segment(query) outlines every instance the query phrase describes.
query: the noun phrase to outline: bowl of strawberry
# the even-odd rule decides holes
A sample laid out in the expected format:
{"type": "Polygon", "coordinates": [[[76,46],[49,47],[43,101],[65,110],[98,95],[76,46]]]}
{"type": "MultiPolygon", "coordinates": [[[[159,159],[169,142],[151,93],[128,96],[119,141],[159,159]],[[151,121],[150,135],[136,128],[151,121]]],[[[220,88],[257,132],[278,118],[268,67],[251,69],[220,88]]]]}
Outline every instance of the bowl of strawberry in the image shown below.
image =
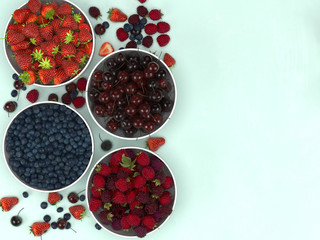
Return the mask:
{"type": "Polygon", "coordinates": [[[86,91],[87,96],[86,100],[89,111],[95,122],[106,132],[116,137],[129,140],[141,139],[149,136],[160,130],[168,121],[172,115],[175,107],[177,96],[176,84],[173,76],[170,70],[167,66],[160,58],[153,54],[143,50],[137,49],[124,49],[109,54],[98,63],[90,74],[86,91]]]}
{"type": "Polygon", "coordinates": [[[14,11],[8,22],[6,30],[6,37],[4,41],[5,54],[10,65],[24,83],[29,85],[34,84],[40,86],[51,87],[63,85],[76,79],[80,74],[84,72],[92,60],[95,41],[92,27],[85,14],[79,7],[67,0],[58,0],[51,2],[43,0],[30,0],[14,11]]]}
{"type": "Polygon", "coordinates": [[[128,147],[126,148],[116,149],[100,159],[92,170],[87,182],[87,202],[91,213],[95,220],[105,229],[119,236],[128,237],[143,237],[157,229],[167,221],[173,210],[176,202],[177,190],[174,177],[168,165],[156,154],[148,150],[135,147],[128,147]]]}

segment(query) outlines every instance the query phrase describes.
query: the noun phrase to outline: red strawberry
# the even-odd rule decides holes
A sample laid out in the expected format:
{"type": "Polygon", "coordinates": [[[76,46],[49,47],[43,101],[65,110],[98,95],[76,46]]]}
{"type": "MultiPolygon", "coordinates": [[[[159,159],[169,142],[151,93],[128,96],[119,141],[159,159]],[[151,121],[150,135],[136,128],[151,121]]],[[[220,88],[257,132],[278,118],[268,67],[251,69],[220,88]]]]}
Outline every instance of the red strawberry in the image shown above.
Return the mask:
{"type": "Polygon", "coordinates": [[[53,26],[51,25],[47,25],[40,27],[39,31],[40,33],[40,35],[43,39],[47,41],[52,40],[53,34],[54,33],[53,26]]]}
{"type": "Polygon", "coordinates": [[[37,24],[40,25],[46,24],[50,21],[41,15],[39,15],[37,20],[37,24]]]}
{"type": "Polygon", "coordinates": [[[169,43],[170,39],[169,35],[165,34],[163,34],[157,37],[157,41],[160,47],[161,47],[165,46],[169,43]]]}
{"type": "Polygon", "coordinates": [[[155,177],[155,173],[153,168],[149,166],[147,166],[143,168],[141,172],[144,177],[149,180],[153,179],[155,177]]]}
{"type": "Polygon", "coordinates": [[[57,34],[61,42],[65,43],[69,43],[72,42],[74,36],[73,33],[72,29],[68,28],[60,28],[57,30],[57,34]]]}
{"type": "Polygon", "coordinates": [[[164,191],[164,192],[160,198],[159,201],[160,205],[166,206],[167,205],[168,205],[172,202],[172,198],[170,193],[168,191],[164,191]]]}
{"type": "Polygon", "coordinates": [[[8,30],[14,30],[20,33],[21,33],[23,32],[24,24],[9,24],[8,26],[8,30]]]}
{"type": "MultiPolygon", "coordinates": [[[[102,164],[99,164],[97,165],[95,170],[101,175],[105,177],[109,176],[111,173],[111,168],[106,164],[100,163],[102,164]]],[[[80,80],[79,78],[79,80],[78,83],[80,80]]],[[[78,89],[81,91],[79,88],[78,89]]]]}
{"type": "Polygon", "coordinates": [[[170,25],[168,23],[161,21],[157,23],[157,31],[160,33],[165,33],[169,31],[170,29],[170,25]]]}
{"type": "Polygon", "coordinates": [[[57,11],[57,14],[63,16],[72,14],[72,8],[70,4],[68,3],[62,3],[59,7],[57,11]]]}
{"type": "Polygon", "coordinates": [[[130,41],[126,44],[126,48],[137,48],[137,43],[134,41],[130,41]]]}
{"type": "Polygon", "coordinates": [[[103,43],[99,51],[99,56],[106,56],[114,51],[113,47],[112,46],[109,42],[104,42],[106,43],[103,43]]]}
{"type": "Polygon", "coordinates": [[[121,191],[116,191],[113,195],[112,199],[114,202],[122,205],[122,204],[126,203],[126,198],[124,194],[125,193],[119,192],[121,191]]]}
{"type": "MultiPolygon", "coordinates": [[[[19,43],[15,45],[13,45],[11,47],[11,49],[13,52],[17,52],[17,55],[19,50],[24,50],[29,48],[30,44],[30,43],[26,41],[23,41],[19,43]]],[[[21,51],[20,54],[25,54],[29,55],[33,52],[32,51],[31,49],[28,49],[32,52],[29,53],[29,51],[25,52],[22,53],[21,51]]]]}
{"type": "Polygon", "coordinates": [[[50,192],[48,195],[48,202],[52,205],[54,205],[61,200],[61,197],[59,193],[55,192],[50,192]]]}
{"type": "Polygon", "coordinates": [[[40,35],[40,33],[38,36],[34,38],[30,38],[29,40],[31,41],[29,42],[36,46],[40,45],[44,40],[40,35]]]}
{"type": "Polygon", "coordinates": [[[79,42],[80,42],[84,44],[90,42],[92,39],[92,34],[84,28],[81,28],[79,32],[79,42]]]}
{"type": "MultiPolygon", "coordinates": [[[[55,85],[59,85],[60,84],[68,79],[68,77],[65,73],[62,67],[61,67],[57,69],[57,73],[53,80],[53,81],[55,85]]],[[[57,55],[56,58],[57,60],[57,55]]]]}
{"type": "Polygon", "coordinates": [[[27,4],[28,8],[32,11],[30,12],[37,13],[39,10],[40,12],[41,6],[41,1],[39,0],[29,0],[27,4]]]}
{"type": "Polygon", "coordinates": [[[42,69],[40,70],[39,70],[38,74],[40,79],[43,84],[47,84],[51,82],[56,75],[57,74],[57,70],[55,69],[42,69]]]}
{"type": "Polygon", "coordinates": [[[61,27],[64,27],[69,28],[73,30],[77,30],[78,29],[78,25],[73,16],[71,15],[66,15],[64,19],[61,24],[61,27]]]}
{"type": "Polygon", "coordinates": [[[76,46],[78,45],[79,39],[79,32],[74,32],[74,34],[73,39],[71,43],[76,46]]]}
{"type": "Polygon", "coordinates": [[[76,22],[79,23],[84,23],[85,22],[85,18],[84,17],[81,13],[76,13],[78,14],[74,14],[73,16],[76,22]]]}
{"type": "Polygon", "coordinates": [[[2,207],[2,210],[6,212],[11,210],[13,207],[14,206],[19,202],[19,199],[16,197],[3,197],[0,201],[0,207],[2,207]]]}
{"type": "Polygon", "coordinates": [[[32,57],[30,55],[22,54],[20,55],[16,55],[16,60],[18,65],[22,70],[26,70],[31,66],[32,62],[32,57]]]}
{"type": "Polygon", "coordinates": [[[135,227],[139,225],[141,221],[141,219],[138,215],[132,214],[128,214],[126,218],[128,223],[129,223],[130,226],[135,227]]]}
{"type": "Polygon", "coordinates": [[[89,208],[91,212],[94,212],[98,211],[102,203],[103,202],[99,199],[92,197],[89,201],[89,208]]]}
{"type": "MultiPolygon", "coordinates": [[[[107,165],[104,164],[102,165],[101,163],[100,165],[97,166],[96,171],[99,172],[99,174],[104,176],[108,176],[111,173],[111,169],[109,167],[108,168],[106,167],[107,165]],[[99,170],[97,170],[99,168],[99,170]],[[100,167],[97,167],[100,166],[100,167]],[[110,172],[109,172],[110,171],[110,172]],[[108,173],[109,173],[109,174],[108,173]]],[[[86,84],[87,84],[87,79],[83,77],[81,78],[77,81],[77,87],[79,91],[81,92],[85,91],[86,88],[86,84]]]]}
{"type": "Polygon", "coordinates": [[[149,15],[149,18],[155,21],[161,19],[161,18],[163,15],[161,12],[161,10],[155,9],[154,9],[150,11],[148,17],[149,15]]]}
{"type": "Polygon", "coordinates": [[[125,22],[127,19],[127,15],[123,13],[120,9],[116,8],[112,8],[107,12],[109,13],[109,17],[110,21],[115,22],[125,22]]]}
{"type": "Polygon", "coordinates": [[[56,65],[59,66],[63,65],[62,64],[63,57],[61,53],[57,53],[55,56],[56,65]]]}
{"type": "Polygon", "coordinates": [[[85,23],[80,23],[79,26],[79,30],[82,28],[86,29],[88,32],[91,32],[91,29],[89,25],[85,23]]]}
{"type": "Polygon", "coordinates": [[[9,45],[15,45],[21,42],[25,39],[25,36],[21,33],[17,31],[10,29],[7,33],[7,41],[9,45]]]}
{"type": "Polygon", "coordinates": [[[147,216],[149,215],[145,216],[142,218],[142,225],[143,225],[148,228],[151,229],[153,229],[155,226],[156,222],[152,216],[147,216]]]}
{"type": "Polygon", "coordinates": [[[85,65],[85,64],[87,60],[87,54],[85,52],[81,51],[77,51],[74,58],[72,60],[80,64],[81,66],[85,65]]]}
{"type": "Polygon", "coordinates": [[[52,27],[54,32],[57,32],[60,27],[62,22],[61,19],[57,18],[53,20],[50,22],[50,24],[52,27]]]}
{"type": "Polygon", "coordinates": [[[173,178],[169,176],[166,176],[166,178],[164,182],[161,186],[165,189],[168,189],[172,187],[173,185],[173,178]]]}
{"type": "Polygon", "coordinates": [[[27,19],[30,13],[30,11],[31,10],[23,8],[25,9],[18,9],[14,11],[13,16],[14,20],[18,23],[24,23],[27,19]]]}
{"type": "Polygon", "coordinates": [[[60,45],[60,43],[61,43],[59,38],[58,35],[53,35],[52,40],[53,41],[57,44],[55,45],[60,45]]]}
{"type": "Polygon", "coordinates": [[[36,76],[34,72],[32,71],[25,71],[21,74],[20,74],[19,78],[23,81],[22,82],[28,85],[30,85],[34,83],[36,79],[36,76]]]}
{"type": "Polygon", "coordinates": [[[34,103],[38,100],[39,94],[38,90],[34,89],[30,91],[29,91],[26,96],[27,100],[31,102],[32,103],[34,103]]]}
{"type": "Polygon", "coordinates": [[[37,72],[40,70],[39,65],[41,63],[37,62],[33,62],[30,68],[32,71],[37,72]]]}
{"type": "Polygon", "coordinates": [[[37,47],[35,47],[32,52],[31,54],[32,58],[36,61],[40,61],[43,57],[44,53],[43,49],[39,46],[37,47]]]}
{"type": "Polygon", "coordinates": [[[94,186],[98,189],[106,187],[105,186],[105,180],[103,176],[99,174],[95,174],[93,177],[92,184],[93,182],[93,186],[94,186]]]}
{"type": "Polygon", "coordinates": [[[176,61],[175,60],[170,54],[166,53],[165,54],[163,60],[168,67],[173,67],[171,66],[175,65],[176,61]]]}
{"type": "Polygon", "coordinates": [[[147,145],[150,150],[153,151],[153,152],[158,150],[161,146],[165,144],[165,139],[161,137],[155,137],[153,138],[149,138],[147,141],[147,145]]]}
{"type": "MultiPolygon", "coordinates": [[[[83,49],[83,51],[89,55],[90,56],[92,52],[93,44],[93,42],[90,42],[84,45],[83,44],[80,46],[84,46],[83,49]]],[[[78,50],[80,50],[79,47],[78,50]]]]}
{"type": "Polygon", "coordinates": [[[137,158],[136,159],[138,164],[143,165],[141,166],[145,166],[149,165],[150,161],[149,156],[144,152],[139,152],[141,153],[137,154],[137,158]]]}
{"type": "Polygon", "coordinates": [[[126,192],[128,190],[128,186],[125,178],[119,178],[116,182],[115,180],[115,184],[116,188],[122,192],[126,192]]]}
{"type": "Polygon", "coordinates": [[[117,38],[122,42],[128,39],[129,35],[128,33],[124,31],[124,28],[119,28],[116,32],[117,38]]]}
{"type": "Polygon", "coordinates": [[[58,53],[59,47],[55,42],[51,40],[51,41],[42,42],[40,45],[46,55],[51,56],[53,56],[58,53]]]}
{"type": "Polygon", "coordinates": [[[75,46],[71,43],[67,44],[63,43],[61,47],[61,53],[63,57],[67,58],[71,59],[70,58],[75,56],[77,50],[76,50],[75,46]]]}
{"type": "Polygon", "coordinates": [[[40,63],[39,66],[40,67],[43,69],[54,69],[56,68],[56,64],[55,60],[51,57],[50,56],[46,56],[42,58],[39,62],[40,63]]]}
{"type": "Polygon", "coordinates": [[[155,34],[157,31],[157,25],[153,24],[154,23],[150,23],[145,26],[145,30],[146,34],[151,35],[155,34]]]}
{"type": "Polygon", "coordinates": [[[53,7],[49,5],[44,5],[43,7],[42,5],[40,12],[41,10],[41,15],[46,19],[52,20],[54,19],[53,16],[55,15],[55,11],[53,7]]]}
{"type": "Polygon", "coordinates": [[[54,9],[55,13],[55,15],[57,15],[57,11],[59,7],[59,4],[56,2],[52,2],[48,4],[50,6],[54,9]]]}
{"type": "Polygon", "coordinates": [[[85,103],[85,98],[81,96],[74,98],[72,101],[73,104],[77,109],[82,107],[85,103]]]}
{"type": "Polygon", "coordinates": [[[84,217],[86,211],[84,206],[80,205],[76,205],[71,207],[70,206],[69,211],[75,219],[80,220],[84,217]]]}
{"type": "Polygon", "coordinates": [[[31,225],[33,226],[30,226],[30,230],[34,235],[35,236],[40,236],[44,234],[50,227],[50,224],[47,222],[36,222],[31,225]]]}
{"type": "Polygon", "coordinates": [[[134,185],[134,187],[138,189],[144,186],[145,186],[146,182],[146,179],[141,175],[139,175],[135,177],[133,181],[134,185]]]}
{"type": "Polygon", "coordinates": [[[79,69],[79,64],[70,60],[63,60],[62,62],[62,66],[65,72],[68,77],[72,77],[74,76],[78,73],[79,69]]]}
{"type": "Polygon", "coordinates": [[[36,23],[38,19],[38,16],[36,14],[32,13],[30,15],[29,13],[28,19],[27,17],[26,23],[36,23]]]}

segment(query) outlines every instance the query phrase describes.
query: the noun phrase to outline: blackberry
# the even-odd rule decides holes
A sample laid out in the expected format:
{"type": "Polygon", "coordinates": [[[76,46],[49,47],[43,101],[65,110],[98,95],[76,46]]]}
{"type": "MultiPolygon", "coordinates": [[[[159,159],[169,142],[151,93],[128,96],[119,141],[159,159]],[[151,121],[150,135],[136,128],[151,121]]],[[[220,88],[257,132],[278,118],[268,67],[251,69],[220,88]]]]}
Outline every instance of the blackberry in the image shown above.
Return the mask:
{"type": "Polygon", "coordinates": [[[139,226],[134,229],[136,233],[137,236],[141,238],[146,236],[147,232],[148,231],[144,228],[146,227],[140,226],[139,226]]]}

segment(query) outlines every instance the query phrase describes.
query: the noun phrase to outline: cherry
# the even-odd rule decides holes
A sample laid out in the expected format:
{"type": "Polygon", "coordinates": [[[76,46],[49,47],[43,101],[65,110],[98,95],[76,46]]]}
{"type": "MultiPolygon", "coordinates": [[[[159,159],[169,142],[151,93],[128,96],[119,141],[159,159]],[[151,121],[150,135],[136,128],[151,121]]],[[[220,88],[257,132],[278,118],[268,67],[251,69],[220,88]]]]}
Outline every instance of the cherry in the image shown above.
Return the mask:
{"type": "Polygon", "coordinates": [[[70,193],[69,193],[67,197],[70,203],[77,203],[79,199],[79,197],[77,193],[73,192],[72,192],[70,193]]]}
{"type": "Polygon", "coordinates": [[[113,75],[109,72],[105,72],[102,74],[102,78],[104,82],[108,83],[113,84],[115,83],[115,79],[113,75]]]}
{"type": "Polygon", "coordinates": [[[125,118],[125,119],[121,121],[121,128],[124,129],[130,129],[132,126],[132,122],[129,118],[125,118]]]}
{"type": "Polygon", "coordinates": [[[109,102],[110,98],[110,96],[108,92],[106,91],[101,93],[100,93],[98,98],[100,103],[101,103],[105,104],[109,102]]]}
{"type": "Polygon", "coordinates": [[[155,103],[151,105],[150,108],[150,113],[154,114],[157,113],[161,113],[162,109],[161,110],[161,105],[159,103],[155,103]]]}
{"type": "Polygon", "coordinates": [[[112,100],[117,100],[121,99],[123,95],[119,90],[115,89],[114,89],[110,91],[110,96],[112,100]]]}
{"type": "Polygon", "coordinates": [[[93,80],[99,81],[102,80],[103,72],[101,71],[95,71],[93,75],[93,80]]]}
{"type": "Polygon", "coordinates": [[[136,93],[137,91],[137,85],[133,82],[129,82],[125,87],[125,93],[129,95],[132,95],[136,93]]]}
{"type": "Polygon", "coordinates": [[[132,137],[137,131],[137,129],[132,127],[129,129],[124,129],[123,132],[126,137],[132,137]]]}
{"type": "Polygon", "coordinates": [[[144,115],[150,113],[150,105],[146,103],[144,103],[140,105],[138,110],[141,115],[144,115]]]}
{"type": "Polygon", "coordinates": [[[119,108],[120,108],[124,109],[125,107],[128,103],[126,98],[121,98],[123,99],[116,100],[116,102],[115,102],[118,107],[119,108]]]}
{"type": "Polygon", "coordinates": [[[155,77],[158,79],[162,79],[166,78],[166,71],[163,69],[159,69],[159,71],[155,73],[155,77]]]}
{"type": "Polygon", "coordinates": [[[104,34],[106,30],[105,26],[101,24],[97,24],[94,29],[96,34],[99,35],[103,35],[104,34]]]}
{"type": "Polygon", "coordinates": [[[68,93],[70,93],[76,90],[77,90],[77,85],[74,83],[70,83],[68,84],[67,84],[65,88],[68,93]]]}
{"type": "Polygon", "coordinates": [[[106,108],[104,106],[100,105],[96,105],[94,108],[94,112],[97,116],[102,117],[106,111],[106,108]]]}
{"type": "Polygon", "coordinates": [[[144,78],[149,79],[154,78],[154,73],[153,72],[149,72],[148,69],[145,69],[143,73],[144,74],[144,78]]]}
{"type": "Polygon", "coordinates": [[[148,133],[150,133],[154,131],[155,129],[155,124],[153,122],[149,121],[148,121],[144,123],[143,126],[143,130],[148,133]]]}
{"type": "Polygon", "coordinates": [[[17,215],[12,217],[11,220],[10,219],[12,225],[18,227],[16,226],[20,226],[22,222],[22,218],[19,216],[20,212],[25,208],[22,208],[18,213],[17,215]]]}
{"type": "Polygon", "coordinates": [[[161,91],[157,90],[154,91],[150,92],[149,92],[147,96],[148,96],[148,100],[152,102],[158,102],[162,99],[163,95],[161,91]]]}
{"type": "Polygon", "coordinates": [[[136,105],[130,104],[129,105],[125,107],[125,113],[129,116],[134,116],[137,112],[137,110],[135,106],[136,105]]]}
{"type": "Polygon", "coordinates": [[[168,97],[164,97],[161,101],[160,103],[162,108],[163,113],[164,112],[168,112],[171,111],[171,110],[173,106],[172,102],[168,97]]]}
{"type": "Polygon", "coordinates": [[[117,79],[121,82],[125,83],[129,81],[130,77],[129,73],[126,71],[120,71],[117,76],[117,79]]]}
{"type": "Polygon", "coordinates": [[[122,95],[125,94],[125,85],[121,84],[119,84],[114,88],[119,91],[122,95]]]}
{"type": "Polygon", "coordinates": [[[146,114],[141,114],[143,120],[150,120],[152,116],[151,113],[144,113],[146,114]]]}
{"type": "Polygon", "coordinates": [[[144,122],[142,118],[140,117],[134,117],[132,121],[133,128],[134,127],[138,129],[143,127],[143,122],[144,122]]]}
{"type": "Polygon", "coordinates": [[[13,112],[14,112],[17,106],[17,103],[13,101],[8,101],[10,102],[6,102],[4,106],[4,110],[8,112],[8,113],[13,112]]]}
{"type": "Polygon", "coordinates": [[[115,132],[118,128],[118,123],[113,119],[112,119],[108,121],[107,126],[106,126],[108,131],[113,132],[115,132]]]}
{"type": "Polygon", "coordinates": [[[114,118],[116,121],[121,122],[123,119],[124,121],[125,115],[124,111],[122,111],[118,109],[118,110],[115,111],[114,118]]]}
{"type": "Polygon", "coordinates": [[[58,220],[57,225],[59,229],[65,229],[67,222],[68,221],[63,218],[62,218],[58,220]]]}
{"type": "Polygon", "coordinates": [[[137,62],[128,62],[127,65],[127,69],[129,72],[133,72],[137,70],[138,70],[138,66],[137,62]]]}
{"type": "Polygon", "coordinates": [[[102,81],[101,86],[104,91],[108,91],[112,88],[113,84],[105,82],[103,82],[102,81]]]}
{"type": "Polygon", "coordinates": [[[158,89],[158,81],[154,79],[147,81],[146,85],[146,89],[150,91],[154,91],[157,87],[158,89]]]}
{"type": "Polygon", "coordinates": [[[144,57],[141,63],[144,67],[147,67],[148,63],[152,61],[151,57],[147,55],[147,56],[144,57]]]}
{"type": "Polygon", "coordinates": [[[159,69],[159,66],[156,62],[152,61],[153,62],[149,62],[146,69],[150,72],[152,73],[156,73],[159,69]]]}
{"type": "Polygon", "coordinates": [[[99,94],[99,91],[96,89],[94,88],[90,90],[89,93],[89,97],[92,101],[98,98],[99,94]]]}
{"type": "Polygon", "coordinates": [[[142,80],[144,76],[142,72],[138,70],[136,71],[134,71],[131,75],[132,80],[135,82],[141,81],[142,80]]]}
{"type": "Polygon", "coordinates": [[[160,79],[159,78],[158,83],[159,88],[163,89],[168,92],[171,90],[171,86],[169,82],[165,79],[160,79]]]}
{"type": "Polygon", "coordinates": [[[115,61],[119,64],[121,64],[125,62],[126,60],[125,56],[121,53],[119,53],[116,58],[115,61]]]}
{"type": "Polygon", "coordinates": [[[129,62],[139,62],[139,57],[137,56],[129,56],[128,59],[129,62]]]}
{"type": "Polygon", "coordinates": [[[24,88],[25,84],[20,80],[18,80],[14,81],[14,85],[13,83],[15,89],[19,90],[23,88],[24,88]]]}
{"type": "Polygon", "coordinates": [[[153,122],[157,125],[158,125],[162,124],[163,120],[163,118],[161,114],[160,113],[156,113],[151,117],[153,118],[153,122]]]}
{"type": "Polygon", "coordinates": [[[110,59],[106,62],[107,67],[108,67],[112,68],[117,66],[117,64],[115,60],[115,59],[112,58],[110,59]]]}
{"type": "Polygon", "coordinates": [[[93,81],[92,82],[92,86],[97,89],[100,89],[101,87],[102,80],[95,80],[93,81]]]}
{"type": "Polygon", "coordinates": [[[106,108],[106,112],[110,113],[109,114],[114,112],[116,108],[116,103],[114,101],[110,100],[105,106],[106,108]]]}
{"type": "Polygon", "coordinates": [[[135,94],[131,97],[130,102],[136,106],[139,106],[143,101],[143,96],[142,96],[138,94],[135,94]]]}

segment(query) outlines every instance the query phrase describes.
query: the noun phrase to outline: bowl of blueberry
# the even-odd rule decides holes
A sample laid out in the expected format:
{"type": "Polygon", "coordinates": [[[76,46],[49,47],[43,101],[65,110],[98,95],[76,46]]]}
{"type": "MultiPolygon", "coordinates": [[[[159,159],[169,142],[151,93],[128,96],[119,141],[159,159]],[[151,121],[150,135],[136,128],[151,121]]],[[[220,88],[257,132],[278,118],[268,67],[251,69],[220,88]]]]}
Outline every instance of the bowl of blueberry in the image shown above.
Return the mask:
{"type": "Polygon", "coordinates": [[[31,189],[43,192],[61,191],[71,186],[81,179],[88,169],[93,157],[94,143],[92,133],[87,123],[83,117],[74,110],[68,106],[57,102],[44,101],[28,106],[20,111],[11,121],[7,128],[3,143],[3,152],[5,161],[8,168],[15,178],[20,182],[31,189]]]}
{"type": "Polygon", "coordinates": [[[103,130],[112,135],[121,139],[132,140],[141,139],[149,136],[157,132],[166,124],[173,114],[176,103],[177,95],[175,80],[170,70],[164,62],[157,56],[149,52],[138,49],[123,49],[109,54],[98,63],[90,74],[86,91],[87,96],[86,100],[87,106],[91,115],[94,120],[103,130]]]}
{"type": "Polygon", "coordinates": [[[174,177],[169,167],[162,158],[151,151],[141,148],[131,147],[117,149],[109,153],[100,159],[91,171],[87,181],[87,201],[90,212],[99,225],[108,231],[116,235],[129,238],[138,237],[142,238],[160,228],[170,217],[174,209],[177,198],[177,189],[174,177]]]}

